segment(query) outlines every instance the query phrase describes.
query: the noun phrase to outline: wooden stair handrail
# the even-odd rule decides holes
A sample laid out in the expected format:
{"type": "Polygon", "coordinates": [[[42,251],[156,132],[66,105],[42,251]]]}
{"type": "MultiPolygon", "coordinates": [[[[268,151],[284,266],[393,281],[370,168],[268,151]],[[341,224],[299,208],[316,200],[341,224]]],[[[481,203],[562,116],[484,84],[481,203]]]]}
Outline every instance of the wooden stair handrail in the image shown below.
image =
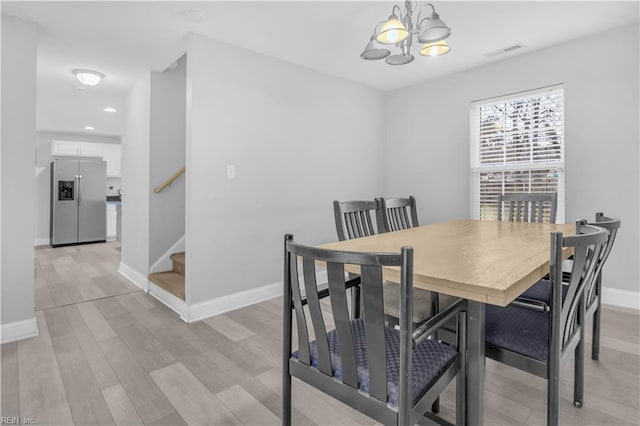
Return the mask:
{"type": "Polygon", "coordinates": [[[180,169],[164,182],[153,190],[154,193],[159,193],[174,182],[177,178],[184,174],[186,170],[186,166],[184,166],[180,169]]]}

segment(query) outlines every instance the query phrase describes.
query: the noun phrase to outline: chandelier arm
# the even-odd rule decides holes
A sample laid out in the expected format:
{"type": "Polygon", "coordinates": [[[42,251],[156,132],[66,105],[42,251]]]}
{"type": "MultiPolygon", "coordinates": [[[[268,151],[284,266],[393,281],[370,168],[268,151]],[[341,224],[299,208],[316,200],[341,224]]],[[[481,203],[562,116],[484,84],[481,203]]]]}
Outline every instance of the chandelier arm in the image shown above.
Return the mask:
{"type": "Polygon", "coordinates": [[[392,14],[395,14],[395,9],[397,8],[399,12],[400,16],[401,19],[402,15],[402,10],[399,5],[394,5],[392,9],[392,14]]]}
{"type": "Polygon", "coordinates": [[[422,13],[425,7],[427,6],[431,7],[432,11],[431,15],[432,14],[435,13],[435,8],[433,4],[431,3],[424,3],[420,8],[418,12],[417,20],[416,21],[416,25],[414,29],[414,33],[419,33],[421,27],[423,22],[430,19],[430,17],[428,17],[422,18],[422,13]]]}

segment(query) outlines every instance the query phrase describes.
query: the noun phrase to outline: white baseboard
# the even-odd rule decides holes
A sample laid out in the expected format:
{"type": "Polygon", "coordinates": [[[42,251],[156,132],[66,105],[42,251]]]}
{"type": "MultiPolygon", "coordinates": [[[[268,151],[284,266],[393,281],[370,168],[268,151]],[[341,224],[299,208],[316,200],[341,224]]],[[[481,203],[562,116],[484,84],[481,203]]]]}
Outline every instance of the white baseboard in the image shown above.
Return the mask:
{"type": "Polygon", "coordinates": [[[106,237],[106,241],[111,242],[116,240],[116,235],[107,235],[106,237]]]}
{"type": "Polygon", "coordinates": [[[149,294],[155,298],[169,308],[178,314],[182,320],[188,323],[189,313],[189,308],[187,304],[182,300],[158,286],[152,282],[149,282],[149,294]]]}
{"type": "Polygon", "coordinates": [[[2,323],[0,335],[0,343],[7,343],[24,339],[38,336],[38,330],[36,318],[35,317],[25,320],[19,321],[3,324],[2,323]]]}
{"type": "Polygon", "coordinates": [[[175,253],[180,252],[185,252],[185,237],[184,235],[175,242],[160,258],[151,265],[150,269],[150,273],[154,273],[172,270],[173,266],[170,256],[175,253]]]}
{"type": "Polygon", "coordinates": [[[140,273],[129,266],[121,262],[119,265],[119,269],[118,272],[134,284],[143,290],[143,291],[148,292],[149,290],[148,278],[140,273]]]}
{"type": "Polygon", "coordinates": [[[627,308],[631,309],[640,310],[640,292],[604,287],[603,285],[602,292],[602,303],[604,304],[627,308]]]}
{"type": "Polygon", "coordinates": [[[48,238],[35,238],[34,245],[37,246],[45,246],[50,245],[50,239],[48,238]]]}
{"type": "Polygon", "coordinates": [[[200,320],[264,301],[282,295],[283,287],[282,282],[278,282],[260,287],[224,296],[199,303],[190,306],[186,322],[192,322],[200,320]]]}

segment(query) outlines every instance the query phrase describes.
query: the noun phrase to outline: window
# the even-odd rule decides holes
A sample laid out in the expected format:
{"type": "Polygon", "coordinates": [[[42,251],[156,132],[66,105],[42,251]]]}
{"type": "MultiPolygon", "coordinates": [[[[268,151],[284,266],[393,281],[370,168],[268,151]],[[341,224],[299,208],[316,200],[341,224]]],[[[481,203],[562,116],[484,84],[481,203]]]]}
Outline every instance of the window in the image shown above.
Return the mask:
{"type": "Polygon", "coordinates": [[[564,91],[562,85],[550,87],[496,98],[473,102],[470,110],[471,172],[472,186],[471,217],[478,219],[497,219],[497,198],[499,193],[526,192],[558,192],[557,223],[564,223],[564,91]]]}

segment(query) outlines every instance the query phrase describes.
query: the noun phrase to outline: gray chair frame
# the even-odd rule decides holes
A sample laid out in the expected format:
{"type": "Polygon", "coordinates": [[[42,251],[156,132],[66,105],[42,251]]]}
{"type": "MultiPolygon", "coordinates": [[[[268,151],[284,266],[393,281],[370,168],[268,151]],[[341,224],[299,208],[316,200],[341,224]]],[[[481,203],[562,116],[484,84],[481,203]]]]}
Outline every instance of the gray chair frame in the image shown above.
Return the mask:
{"type": "Polygon", "coordinates": [[[334,212],[336,228],[339,240],[341,241],[369,236],[385,232],[386,229],[382,221],[379,213],[380,207],[378,200],[359,200],[357,201],[334,201],[334,212]]]}
{"type": "Polygon", "coordinates": [[[586,224],[586,220],[576,221],[576,236],[564,236],[559,232],[551,233],[550,278],[550,305],[540,301],[517,298],[511,305],[516,307],[549,313],[549,339],[548,360],[545,362],[487,343],[485,353],[487,357],[543,378],[548,380],[547,425],[559,425],[560,385],[560,368],[569,358],[573,351],[575,355],[574,405],[582,406],[584,390],[584,349],[585,289],[590,287],[595,279],[596,268],[608,236],[605,229],[586,224]],[[563,270],[563,250],[566,246],[573,248],[574,256],[571,278],[564,304],[562,300],[563,270]]]}
{"type": "Polygon", "coordinates": [[[518,193],[498,194],[498,221],[503,220],[503,209],[507,210],[507,216],[506,220],[510,221],[527,222],[544,222],[544,212],[545,204],[549,206],[550,212],[549,223],[556,223],[557,209],[557,192],[549,192],[547,193],[518,193]]]}
{"type": "MultiPolygon", "coordinates": [[[[377,198],[376,202],[379,208],[377,213],[378,215],[378,223],[382,225],[385,232],[393,232],[407,229],[419,226],[417,215],[417,210],[415,198],[411,195],[407,198],[377,198]]],[[[431,294],[431,314],[438,312],[438,294],[426,290],[416,289],[414,291],[426,292],[431,294]]],[[[397,323],[398,319],[389,315],[387,320],[391,323],[397,323]]],[[[418,325],[425,321],[419,321],[414,324],[418,325]]]]}
{"type": "Polygon", "coordinates": [[[601,302],[602,280],[602,273],[603,267],[608,258],[616,238],[617,232],[621,225],[621,220],[616,218],[607,217],[601,212],[597,212],[595,216],[595,222],[591,222],[590,225],[601,227],[607,230],[608,234],[608,238],[598,260],[595,274],[596,278],[585,290],[586,318],[593,318],[592,348],[592,360],[599,360],[601,321],[601,302]]]}
{"type": "Polygon", "coordinates": [[[292,376],[299,379],[386,425],[403,425],[414,424],[423,416],[432,423],[446,425],[450,423],[428,411],[432,403],[455,377],[456,379],[456,424],[463,424],[465,420],[466,374],[466,301],[460,300],[415,330],[412,325],[413,248],[403,247],[400,253],[367,253],[338,251],[300,245],[294,242],[292,235],[286,235],[284,241],[283,364],[283,425],[291,425],[291,394],[292,376]],[[431,387],[426,389],[414,401],[412,395],[412,352],[414,345],[420,344],[444,324],[457,317],[458,331],[457,353],[434,380],[431,387]],[[402,297],[401,302],[398,398],[397,409],[386,403],[388,390],[384,314],[384,307],[382,297],[383,267],[400,267],[402,297]],[[362,287],[367,356],[369,369],[369,393],[359,391],[351,321],[348,310],[346,292],[360,277],[345,281],[345,264],[360,266],[363,283],[362,287]],[[343,373],[342,379],[334,378],[327,336],[327,324],[321,310],[320,300],[329,296],[337,335],[339,339],[343,373]],[[325,263],[328,274],[328,289],[318,290],[316,262],[325,263]],[[311,357],[309,324],[314,333],[318,350],[318,367],[312,366],[311,357]],[[293,314],[296,318],[299,348],[297,357],[292,353],[293,314]],[[305,295],[301,294],[300,280],[304,281],[305,295]],[[300,261],[302,266],[301,275],[298,270],[300,261]]]}
{"type": "Polygon", "coordinates": [[[407,229],[419,226],[417,214],[417,210],[415,198],[412,195],[407,198],[380,198],[378,202],[381,208],[379,213],[382,217],[381,221],[383,222],[386,232],[390,232],[407,229]]]}
{"type": "MultiPolygon", "coordinates": [[[[588,224],[606,229],[608,232],[608,238],[602,251],[596,267],[595,278],[591,283],[590,287],[585,289],[586,319],[593,318],[592,356],[592,360],[598,360],[599,356],[601,321],[601,313],[600,309],[601,305],[602,271],[610,253],[616,238],[617,232],[621,225],[620,219],[604,216],[604,213],[598,212],[595,216],[595,221],[588,224]]],[[[563,271],[563,282],[569,282],[571,278],[571,271],[563,271]]]]}

